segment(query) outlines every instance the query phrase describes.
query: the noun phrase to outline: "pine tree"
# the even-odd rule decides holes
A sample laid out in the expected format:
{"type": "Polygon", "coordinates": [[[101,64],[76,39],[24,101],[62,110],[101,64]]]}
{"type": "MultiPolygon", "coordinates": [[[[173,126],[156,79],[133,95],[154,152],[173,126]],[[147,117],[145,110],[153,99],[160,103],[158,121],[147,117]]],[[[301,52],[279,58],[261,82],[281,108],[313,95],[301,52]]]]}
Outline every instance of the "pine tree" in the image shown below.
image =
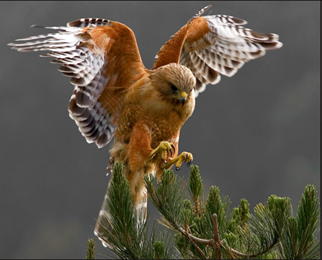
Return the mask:
{"type": "MultiPolygon", "coordinates": [[[[123,174],[123,163],[117,163],[107,192],[109,213],[106,217],[109,228],[105,227],[107,240],[111,250],[121,259],[175,259],[179,258],[190,259],[246,259],[250,258],[263,259],[320,259],[320,244],[318,240],[320,210],[315,187],[311,185],[306,186],[299,205],[297,214],[294,218],[290,198],[271,195],[265,205],[259,203],[254,209],[254,215],[249,212],[249,204],[246,199],[242,199],[239,206],[230,210],[230,200],[226,197],[221,197],[219,188],[215,186],[210,187],[206,200],[202,200],[203,186],[198,166],[192,166],[187,184],[171,170],[164,170],[160,184],[152,174],[144,177],[149,199],[159,211],[162,216],[158,223],[154,223],[150,233],[147,222],[140,221],[136,215],[132,202],[129,185],[123,174]]],[[[93,244],[89,243],[88,259],[94,259],[93,244]]]]}

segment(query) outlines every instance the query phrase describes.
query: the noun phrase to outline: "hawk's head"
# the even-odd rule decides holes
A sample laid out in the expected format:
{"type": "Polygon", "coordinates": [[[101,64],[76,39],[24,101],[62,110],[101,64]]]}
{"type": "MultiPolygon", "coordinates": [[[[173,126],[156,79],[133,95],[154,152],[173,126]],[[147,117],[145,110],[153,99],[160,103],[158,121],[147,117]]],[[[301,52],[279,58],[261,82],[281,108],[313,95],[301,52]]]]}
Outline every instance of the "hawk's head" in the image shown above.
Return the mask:
{"type": "Polygon", "coordinates": [[[196,84],[196,80],[190,69],[186,67],[176,63],[171,63],[160,67],[152,71],[151,75],[151,79],[152,83],[159,92],[162,98],[174,104],[183,106],[187,100],[194,99],[194,88],[196,84]]]}

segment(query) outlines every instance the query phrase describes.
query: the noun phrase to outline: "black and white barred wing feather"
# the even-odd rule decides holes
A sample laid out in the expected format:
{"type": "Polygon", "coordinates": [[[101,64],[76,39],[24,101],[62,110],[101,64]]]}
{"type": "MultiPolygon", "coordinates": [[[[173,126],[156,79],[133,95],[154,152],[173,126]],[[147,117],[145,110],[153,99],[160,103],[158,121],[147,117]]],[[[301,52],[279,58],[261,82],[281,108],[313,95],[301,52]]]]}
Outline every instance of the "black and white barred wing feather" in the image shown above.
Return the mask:
{"type": "MultiPolygon", "coordinates": [[[[123,101],[126,89],[135,80],[132,76],[123,77],[122,72],[125,66],[131,66],[131,62],[124,62],[117,66],[115,61],[116,57],[121,61],[128,58],[126,55],[130,56],[132,61],[136,62],[139,72],[135,73],[136,69],[131,70],[136,74],[139,75],[143,67],[139,54],[122,52],[117,43],[120,39],[120,33],[128,28],[121,24],[103,19],[94,19],[90,18],[69,22],[66,27],[62,26],[56,27],[42,27],[59,32],[40,35],[17,40],[25,43],[14,43],[8,44],[15,49],[22,52],[35,51],[50,51],[49,53],[40,57],[50,57],[54,58],[53,63],[58,63],[62,64],[59,71],[66,76],[71,77],[71,82],[75,87],[69,103],[69,115],[77,124],[81,133],[89,143],[95,142],[99,148],[105,146],[112,138],[117,127],[118,118],[122,109],[123,101]]],[[[124,35],[132,39],[126,47],[134,49],[137,48],[134,36],[128,32],[124,35]]]]}
{"type": "Polygon", "coordinates": [[[184,43],[180,57],[180,64],[185,65],[191,69],[197,78],[197,92],[201,92],[205,90],[207,84],[217,84],[220,80],[220,74],[231,77],[247,62],[265,55],[266,51],[280,48],[283,44],[278,41],[278,35],[270,33],[266,34],[262,33],[258,33],[250,29],[242,27],[248,22],[232,16],[222,15],[209,16],[199,17],[206,21],[209,32],[205,34],[202,38],[194,42],[189,41],[189,37],[184,43]]]}
{"type": "Polygon", "coordinates": [[[187,67],[192,71],[196,78],[195,96],[204,91],[207,84],[217,84],[220,80],[221,74],[230,77],[234,75],[246,62],[263,56],[267,50],[279,49],[282,45],[278,40],[278,35],[271,33],[258,33],[250,29],[243,27],[247,22],[241,19],[232,16],[224,15],[201,16],[202,13],[211,7],[209,6],[203,9],[197,14],[184,26],[167,42],[161,48],[156,57],[157,59],[154,64],[154,68],[173,62],[178,63],[187,67]]]}
{"type": "MultiPolygon", "coordinates": [[[[112,137],[116,127],[108,123],[111,120],[97,101],[103,90],[108,80],[103,74],[106,63],[102,54],[93,52],[88,48],[93,44],[83,31],[81,20],[78,27],[73,27],[73,22],[67,24],[67,27],[43,27],[47,29],[58,30],[59,32],[19,39],[16,41],[29,41],[19,44],[10,44],[15,49],[22,52],[31,51],[51,51],[49,53],[40,57],[51,57],[56,58],[51,62],[62,64],[59,71],[66,76],[71,77],[71,83],[76,86],[69,102],[69,116],[74,119],[80,131],[89,143],[94,142],[100,147],[105,145],[112,137]]],[[[93,23],[88,23],[87,26],[95,27],[95,22],[93,19],[93,23]]],[[[106,24],[109,22],[101,20],[106,24]]],[[[36,28],[41,26],[32,26],[36,28]]]]}

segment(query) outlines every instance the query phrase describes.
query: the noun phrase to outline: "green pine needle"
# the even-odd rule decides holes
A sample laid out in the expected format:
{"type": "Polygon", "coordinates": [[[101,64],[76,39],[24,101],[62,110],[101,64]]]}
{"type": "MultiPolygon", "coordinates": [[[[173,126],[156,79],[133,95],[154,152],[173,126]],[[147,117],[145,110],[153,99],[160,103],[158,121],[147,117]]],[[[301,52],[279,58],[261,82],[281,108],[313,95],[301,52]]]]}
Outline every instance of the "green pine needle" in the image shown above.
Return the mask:
{"type": "Polygon", "coordinates": [[[86,259],[95,259],[95,243],[94,239],[90,238],[92,239],[88,239],[87,248],[87,254],[86,259]]]}
{"type": "MultiPolygon", "coordinates": [[[[272,195],[268,198],[267,205],[259,204],[255,206],[253,215],[249,211],[249,204],[246,199],[242,199],[239,206],[235,208],[229,213],[230,202],[227,196],[221,197],[219,188],[215,186],[211,187],[205,201],[203,201],[203,185],[198,166],[191,166],[190,174],[187,188],[182,179],[171,170],[164,170],[161,178],[161,182],[157,184],[157,180],[152,174],[144,176],[149,199],[161,213],[162,217],[161,226],[155,222],[150,232],[146,223],[138,222],[132,201],[129,185],[123,174],[124,168],[123,163],[115,164],[111,182],[107,191],[108,199],[109,215],[105,217],[108,224],[105,228],[107,241],[111,246],[111,250],[121,259],[166,259],[183,258],[188,259],[215,258],[215,249],[218,257],[218,252],[209,241],[214,241],[214,233],[219,237],[213,226],[213,214],[217,213],[220,246],[221,244],[220,255],[223,259],[240,258],[274,259],[278,258],[285,259],[320,259],[320,245],[318,239],[320,210],[315,187],[311,185],[306,186],[298,210],[297,216],[293,217],[291,199],[272,195]],[[185,188],[190,192],[190,198],[186,196],[185,188]]],[[[87,259],[94,259],[94,246],[92,255],[89,246],[87,259]]]]}
{"type": "Polygon", "coordinates": [[[199,168],[198,166],[193,166],[192,164],[188,181],[189,185],[189,191],[194,203],[195,207],[195,211],[200,217],[201,212],[200,211],[201,204],[200,206],[200,199],[203,193],[203,187],[202,180],[200,175],[199,168]]]}
{"type": "Polygon", "coordinates": [[[306,185],[301,201],[298,208],[298,212],[296,217],[290,217],[287,221],[287,223],[283,237],[282,243],[279,249],[281,257],[288,259],[320,259],[320,244],[316,236],[320,229],[318,225],[319,221],[320,211],[319,205],[317,197],[317,191],[313,185],[306,185]]]}

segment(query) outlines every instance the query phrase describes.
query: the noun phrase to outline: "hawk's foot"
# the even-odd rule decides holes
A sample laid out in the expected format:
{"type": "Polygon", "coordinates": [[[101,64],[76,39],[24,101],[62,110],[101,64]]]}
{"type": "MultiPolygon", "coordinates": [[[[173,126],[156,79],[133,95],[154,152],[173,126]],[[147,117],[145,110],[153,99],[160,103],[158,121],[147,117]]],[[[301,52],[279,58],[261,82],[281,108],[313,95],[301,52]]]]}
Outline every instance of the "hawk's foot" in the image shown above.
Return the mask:
{"type": "Polygon", "coordinates": [[[173,143],[165,141],[162,141],[158,146],[157,148],[152,151],[149,157],[149,161],[150,160],[159,152],[161,152],[161,156],[164,161],[165,165],[167,163],[166,161],[169,155],[172,156],[175,152],[175,147],[173,143]]]}
{"type": "Polygon", "coordinates": [[[174,163],[176,165],[176,169],[177,171],[181,169],[180,168],[183,162],[184,162],[188,165],[186,166],[190,166],[191,162],[192,162],[193,158],[192,154],[187,152],[182,152],[180,155],[175,158],[163,168],[169,169],[174,163]]]}

